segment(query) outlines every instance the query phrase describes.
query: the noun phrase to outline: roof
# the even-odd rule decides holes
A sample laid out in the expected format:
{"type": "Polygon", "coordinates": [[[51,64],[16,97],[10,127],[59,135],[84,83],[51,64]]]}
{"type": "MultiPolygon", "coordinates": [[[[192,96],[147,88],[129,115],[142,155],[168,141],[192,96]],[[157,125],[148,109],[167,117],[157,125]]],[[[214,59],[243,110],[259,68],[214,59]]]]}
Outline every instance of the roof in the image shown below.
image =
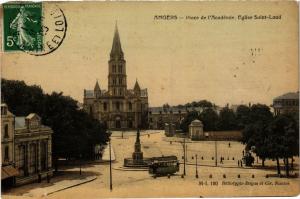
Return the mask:
{"type": "MultiPolygon", "coordinates": [[[[5,115],[2,116],[13,116],[15,115],[11,113],[8,109],[8,107],[6,103],[1,103],[1,107],[6,107],[6,111],[7,111],[5,115]]],[[[2,115],[2,112],[1,113],[2,115]]]]}
{"type": "Polygon", "coordinates": [[[94,96],[94,91],[92,90],[85,90],[84,94],[86,98],[93,98],[94,96]]]}
{"type": "Polygon", "coordinates": [[[136,81],[134,87],[135,92],[137,90],[138,91],[142,90],[141,89],[137,80],[136,81]]]}
{"type": "Polygon", "coordinates": [[[98,81],[97,79],[96,84],[94,88],[94,90],[101,91],[100,88],[98,81]]]}
{"type": "Polygon", "coordinates": [[[200,120],[196,119],[197,120],[193,120],[190,125],[191,126],[203,126],[202,122],[200,120]]]}
{"type": "Polygon", "coordinates": [[[30,113],[27,117],[26,115],[26,119],[31,119],[35,117],[41,118],[35,113],[30,113]]]}
{"type": "Polygon", "coordinates": [[[289,99],[299,99],[299,91],[297,92],[289,92],[275,98],[274,100],[289,99]]]}
{"type": "Polygon", "coordinates": [[[113,41],[112,47],[110,55],[111,58],[115,57],[119,57],[118,58],[120,57],[123,58],[123,52],[121,46],[120,38],[117,25],[116,23],[115,30],[113,41]]]}
{"type": "Polygon", "coordinates": [[[23,116],[21,117],[15,117],[15,129],[20,128],[25,128],[26,127],[25,122],[25,117],[23,116]]]}

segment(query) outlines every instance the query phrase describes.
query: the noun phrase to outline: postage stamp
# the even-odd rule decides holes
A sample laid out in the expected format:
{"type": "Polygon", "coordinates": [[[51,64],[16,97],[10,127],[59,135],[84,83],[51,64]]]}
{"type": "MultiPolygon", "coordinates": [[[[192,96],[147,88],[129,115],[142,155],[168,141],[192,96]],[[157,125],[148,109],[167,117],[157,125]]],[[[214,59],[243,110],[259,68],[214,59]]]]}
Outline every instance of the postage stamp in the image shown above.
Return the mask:
{"type": "Polygon", "coordinates": [[[3,4],[4,18],[4,23],[3,21],[4,29],[4,51],[17,51],[21,50],[30,51],[43,51],[42,19],[42,3],[24,3],[22,4],[3,4]]]}
{"type": "Polygon", "coordinates": [[[38,3],[32,2],[23,2],[21,3],[8,3],[3,5],[3,15],[4,13],[3,22],[4,36],[3,47],[4,51],[8,52],[17,51],[23,51],[36,56],[49,54],[57,49],[62,43],[64,39],[66,32],[67,26],[66,19],[63,12],[57,5],[53,4],[46,4],[39,2],[38,3]]]}

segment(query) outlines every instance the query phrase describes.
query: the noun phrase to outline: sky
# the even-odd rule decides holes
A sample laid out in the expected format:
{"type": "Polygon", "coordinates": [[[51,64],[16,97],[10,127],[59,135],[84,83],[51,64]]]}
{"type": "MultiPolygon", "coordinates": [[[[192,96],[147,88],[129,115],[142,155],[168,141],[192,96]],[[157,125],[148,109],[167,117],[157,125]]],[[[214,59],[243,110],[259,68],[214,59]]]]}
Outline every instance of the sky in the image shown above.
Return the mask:
{"type": "MultiPolygon", "coordinates": [[[[56,51],[44,56],[35,56],[22,52],[3,52],[1,62],[1,77],[8,79],[24,80],[29,85],[36,84],[41,86],[45,92],[62,91],[65,95],[69,95],[80,102],[83,102],[83,89],[93,89],[98,78],[101,89],[107,89],[108,63],[116,20],[126,63],[128,89],[133,88],[136,78],[141,87],[148,89],[149,101],[149,106],[159,106],[165,103],[175,105],[205,99],[209,100],[218,105],[248,103],[264,103],[270,105],[274,97],[285,93],[298,91],[298,10],[296,2],[184,2],[139,2],[60,2],[56,4],[64,11],[68,26],[65,39],[62,44],[56,51]],[[282,16],[279,20],[274,19],[224,20],[185,20],[186,16],[209,16],[207,15],[228,16],[249,15],[282,16]],[[156,20],[154,16],[160,15],[176,15],[178,20],[156,20]]],[[[45,8],[51,3],[44,3],[45,8]]]]}

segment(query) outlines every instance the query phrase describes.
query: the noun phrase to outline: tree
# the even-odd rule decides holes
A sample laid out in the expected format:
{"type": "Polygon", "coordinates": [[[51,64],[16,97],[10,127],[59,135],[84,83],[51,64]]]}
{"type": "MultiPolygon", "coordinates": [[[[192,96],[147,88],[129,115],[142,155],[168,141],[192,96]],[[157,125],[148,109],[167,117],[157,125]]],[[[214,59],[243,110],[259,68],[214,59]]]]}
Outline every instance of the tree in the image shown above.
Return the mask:
{"type": "Polygon", "coordinates": [[[82,110],[78,110],[77,102],[68,96],[63,96],[63,94],[54,92],[51,94],[44,94],[41,88],[35,85],[33,86],[28,86],[22,81],[6,80],[2,78],[2,84],[1,86],[3,99],[13,113],[18,116],[24,116],[34,112],[41,116],[43,124],[51,127],[54,132],[53,135],[53,149],[52,153],[54,158],[54,163],[56,158],[60,157],[71,158],[77,158],[81,152],[86,158],[92,158],[93,146],[96,144],[105,143],[108,141],[109,135],[107,134],[105,125],[100,122],[95,120],[82,110]]]}
{"type": "Polygon", "coordinates": [[[194,111],[192,111],[187,114],[187,115],[182,121],[180,125],[180,129],[185,133],[188,133],[189,129],[189,126],[193,120],[198,119],[199,119],[199,117],[198,112],[194,111]]]}
{"type": "MultiPolygon", "coordinates": [[[[244,106],[239,106],[236,114],[237,116],[237,120],[240,128],[246,130],[247,126],[249,125],[253,125],[257,127],[259,126],[261,128],[266,128],[265,125],[269,124],[270,121],[272,121],[273,116],[268,106],[261,104],[254,104],[248,109],[244,106]]],[[[252,136],[247,134],[251,131],[245,133],[245,132],[242,134],[243,138],[242,137],[244,143],[248,143],[248,139],[252,136]],[[245,136],[243,135],[247,135],[248,136],[245,136]]]]}
{"type": "Polygon", "coordinates": [[[163,105],[163,111],[166,112],[167,112],[167,111],[170,107],[171,106],[167,103],[163,105]]]}
{"type": "Polygon", "coordinates": [[[246,125],[250,123],[250,108],[247,106],[243,105],[239,105],[237,108],[236,112],[237,128],[239,129],[243,129],[247,126],[246,125]]]}
{"type": "Polygon", "coordinates": [[[249,119],[249,123],[254,123],[258,121],[263,121],[261,122],[267,123],[271,121],[273,117],[272,113],[271,113],[270,109],[267,105],[261,104],[255,104],[251,106],[250,111],[249,119]]]}
{"type": "Polygon", "coordinates": [[[200,100],[197,104],[196,106],[198,107],[207,108],[212,108],[213,106],[213,105],[210,101],[204,100],[200,100]]]}
{"type": "Polygon", "coordinates": [[[266,158],[268,158],[268,154],[267,141],[268,141],[267,136],[267,130],[266,132],[267,125],[260,121],[257,122],[252,124],[247,125],[243,131],[242,132],[242,141],[245,145],[246,143],[246,149],[247,151],[251,149],[254,145],[255,147],[255,151],[254,151],[258,157],[259,156],[262,160],[262,166],[266,166],[264,164],[266,158]]]}
{"type": "Polygon", "coordinates": [[[243,131],[243,141],[246,145],[246,150],[248,150],[254,146],[256,147],[254,151],[262,160],[263,167],[265,159],[276,159],[277,165],[277,173],[280,174],[281,172],[280,170],[279,159],[283,158],[285,163],[286,173],[287,177],[289,174],[289,158],[292,158],[294,156],[299,155],[299,133],[298,135],[299,127],[298,123],[293,117],[286,115],[280,115],[275,117],[270,120],[268,119],[265,121],[257,121],[253,123],[247,125],[243,131]]]}
{"type": "Polygon", "coordinates": [[[199,118],[202,122],[204,127],[203,126],[204,131],[213,131],[217,130],[218,115],[217,115],[216,111],[212,108],[206,108],[200,113],[199,118]]]}
{"type": "Polygon", "coordinates": [[[237,123],[235,114],[232,109],[227,108],[229,107],[224,107],[220,112],[218,122],[218,130],[222,130],[224,131],[229,130],[233,130],[237,129],[237,123]]]}
{"type": "Polygon", "coordinates": [[[286,173],[287,176],[289,176],[289,158],[293,158],[293,156],[299,155],[299,137],[298,130],[299,132],[299,127],[298,123],[293,116],[289,115],[280,115],[275,117],[273,121],[270,124],[270,136],[270,141],[273,145],[273,149],[271,155],[276,158],[277,162],[278,174],[280,174],[279,159],[279,158],[283,158],[285,163],[286,173]]]}

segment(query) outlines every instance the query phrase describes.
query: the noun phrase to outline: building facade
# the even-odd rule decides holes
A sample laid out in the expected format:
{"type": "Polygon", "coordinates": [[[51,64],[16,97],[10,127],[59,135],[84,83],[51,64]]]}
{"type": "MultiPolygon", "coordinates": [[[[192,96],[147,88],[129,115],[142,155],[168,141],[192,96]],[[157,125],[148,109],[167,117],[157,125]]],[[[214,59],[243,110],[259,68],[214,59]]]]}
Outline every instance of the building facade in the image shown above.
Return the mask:
{"type": "Polygon", "coordinates": [[[273,104],[272,106],[274,110],[274,114],[276,115],[289,113],[298,114],[299,114],[299,91],[297,92],[292,92],[286,93],[273,99],[273,104]]]}
{"type": "Polygon", "coordinates": [[[15,159],[15,164],[18,169],[19,174],[15,181],[17,185],[31,182],[48,177],[53,175],[52,164],[52,134],[53,132],[50,127],[45,126],[41,124],[41,119],[36,113],[32,113],[25,117],[15,117],[14,153],[15,159]]]}
{"type": "MultiPolygon", "coordinates": [[[[199,113],[199,114],[206,108],[200,107],[177,107],[173,106],[175,107],[150,107],[148,113],[148,118],[149,128],[152,129],[165,129],[165,124],[170,124],[170,123],[175,125],[175,129],[179,129],[181,121],[186,117],[189,112],[195,111],[199,113]]],[[[216,106],[214,109],[218,115],[221,109],[221,108],[216,106]]]]}
{"type": "Polygon", "coordinates": [[[146,127],[148,108],[148,96],[147,89],[141,89],[137,79],[133,89],[128,89],[127,86],[126,61],[124,58],[124,54],[121,45],[118,29],[116,25],[112,47],[110,54],[110,59],[108,62],[108,90],[102,90],[97,80],[94,90],[84,90],[83,109],[94,118],[106,124],[109,129],[130,129],[140,127],[146,127]]]}
{"type": "Polygon", "coordinates": [[[1,104],[1,150],[2,154],[1,165],[1,175],[2,187],[8,186],[12,186],[14,184],[15,180],[15,176],[17,176],[19,172],[15,169],[14,160],[14,116],[11,112],[10,113],[6,104],[1,104]]]}
{"type": "Polygon", "coordinates": [[[193,140],[199,140],[204,138],[203,125],[201,121],[196,119],[197,120],[192,121],[190,125],[189,126],[189,137],[193,140]]]}

